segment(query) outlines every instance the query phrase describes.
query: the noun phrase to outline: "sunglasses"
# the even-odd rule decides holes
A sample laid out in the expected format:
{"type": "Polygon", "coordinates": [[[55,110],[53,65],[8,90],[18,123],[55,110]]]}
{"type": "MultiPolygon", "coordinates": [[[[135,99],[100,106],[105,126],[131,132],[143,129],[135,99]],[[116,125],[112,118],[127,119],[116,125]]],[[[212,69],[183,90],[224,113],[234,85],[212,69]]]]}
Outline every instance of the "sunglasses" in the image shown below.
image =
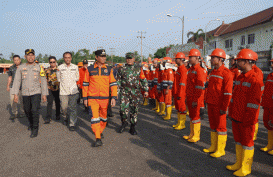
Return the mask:
{"type": "Polygon", "coordinates": [[[57,63],[55,62],[49,62],[52,63],[57,63]]]}

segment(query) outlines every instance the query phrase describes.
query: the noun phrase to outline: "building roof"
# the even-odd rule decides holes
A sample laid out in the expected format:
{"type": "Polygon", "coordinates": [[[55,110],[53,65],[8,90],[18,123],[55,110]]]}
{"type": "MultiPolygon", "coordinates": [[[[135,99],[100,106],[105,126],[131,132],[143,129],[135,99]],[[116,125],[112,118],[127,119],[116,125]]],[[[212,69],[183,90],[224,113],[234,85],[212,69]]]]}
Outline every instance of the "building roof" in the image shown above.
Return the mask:
{"type": "Polygon", "coordinates": [[[231,23],[229,24],[225,24],[223,21],[222,25],[221,25],[215,29],[209,32],[207,32],[211,34],[214,36],[219,36],[223,35],[248,28],[254,26],[260,25],[271,21],[273,20],[273,7],[272,7],[252,15],[239,20],[231,23]]]}

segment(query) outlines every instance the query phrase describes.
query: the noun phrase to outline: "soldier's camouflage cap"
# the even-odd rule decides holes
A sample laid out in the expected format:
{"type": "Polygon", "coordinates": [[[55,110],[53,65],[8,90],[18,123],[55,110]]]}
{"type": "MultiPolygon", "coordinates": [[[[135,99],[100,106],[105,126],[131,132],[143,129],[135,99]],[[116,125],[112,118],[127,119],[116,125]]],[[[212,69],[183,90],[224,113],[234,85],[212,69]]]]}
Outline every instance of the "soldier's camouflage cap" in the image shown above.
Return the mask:
{"type": "Polygon", "coordinates": [[[126,57],[125,55],[126,59],[130,59],[134,58],[134,54],[131,52],[126,53],[126,57]]]}

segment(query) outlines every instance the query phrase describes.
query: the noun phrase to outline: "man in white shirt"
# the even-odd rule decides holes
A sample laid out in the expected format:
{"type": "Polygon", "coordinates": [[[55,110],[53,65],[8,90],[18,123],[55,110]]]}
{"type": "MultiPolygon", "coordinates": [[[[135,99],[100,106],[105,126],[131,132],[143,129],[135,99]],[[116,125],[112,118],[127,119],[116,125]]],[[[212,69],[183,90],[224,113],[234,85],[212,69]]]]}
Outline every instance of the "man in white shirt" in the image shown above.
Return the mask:
{"type": "Polygon", "coordinates": [[[71,63],[72,58],[72,54],[70,52],[66,52],[63,54],[63,58],[65,63],[61,65],[58,67],[59,71],[57,73],[57,79],[59,83],[60,81],[60,97],[62,112],[64,119],[63,124],[69,126],[69,130],[71,131],[75,131],[76,127],[75,126],[77,119],[77,101],[79,97],[79,93],[78,89],[77,82],[79,79],[79,73],[78,66],[71,63]],[[69,109],[69,116],[67,113],[68,107],[69,109]],[[68,116],[70,121],[68,125],[68,116]]]}

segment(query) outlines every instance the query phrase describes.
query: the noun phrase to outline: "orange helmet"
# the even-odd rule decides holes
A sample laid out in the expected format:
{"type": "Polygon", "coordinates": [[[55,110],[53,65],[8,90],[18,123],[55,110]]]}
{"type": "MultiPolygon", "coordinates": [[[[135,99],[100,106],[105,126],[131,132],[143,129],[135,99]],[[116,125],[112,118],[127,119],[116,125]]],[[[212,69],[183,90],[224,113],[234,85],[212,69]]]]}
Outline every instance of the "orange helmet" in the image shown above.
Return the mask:
{"type": "Polygon", "coordinates": [[[143,65],[147,64],[147,62],[142,62],[141,65],[143,65]]]}
{"type": "Polygon", "coordinates": [[[160,62],[158,58],[155,58],[153,61],[153,63],[157,63],[160,62]]]}
{"type": "Polygon", "coordinates": [[[185,57],[185,61],[188,61],[189,59],[189,57],[185,57]]]}
{"type": "Polygon", "coordinates": [[[149,61],[149,65],[153,63],[152,61],[149,61]]]}
{"type": "Polygon", "coordinates": [[[269,61],[272,62],[273,62],[273,58],[269,61]]]}
{"type": "Polygon", "coordinates": [[[189,53],[189,57],[194,56],[201,57],[201,54],[199,50],[197,49],[191,49],[189,53]]]}
{"type": "Polygon", "coordinates": [[[176,58],[180,58],[184,59],[185,58],[185,54],[181,52],[178,52],[175,57],[176,58]]]}
{"type": "Polygon", "coordinates": [[[79,62],[78,65],[79,66],[83,66],[83,62],[79,62]]]}
{"type": "Polygon", "coordinates": [[[219,48],[217,48],[214,50],[213,51],[211,54],[212,55],[208,55],[212,57],[214,56],[226,59],[226,54],[224,50],[219,48]]]}
{"type": "Polygon", "coordinates": [[[164,62],[171,63],[172,63],[172,59],[169,57],[164,57],[164,62]]]}
{"type": "Polygon", "coordinates": [[[258,58],[258,54],[257,53],[253,51],[254,53],[253,52],[254,57],[256,60],[257,62],[258,58]]]}
{"type": "Polygon", "coordinates": [[[250,49],[242,49],[238,54],[236,60],[241,59],[250,60],[254,60],[255,62],[257,58],[257,54],[253,51],[250,49]]]}

